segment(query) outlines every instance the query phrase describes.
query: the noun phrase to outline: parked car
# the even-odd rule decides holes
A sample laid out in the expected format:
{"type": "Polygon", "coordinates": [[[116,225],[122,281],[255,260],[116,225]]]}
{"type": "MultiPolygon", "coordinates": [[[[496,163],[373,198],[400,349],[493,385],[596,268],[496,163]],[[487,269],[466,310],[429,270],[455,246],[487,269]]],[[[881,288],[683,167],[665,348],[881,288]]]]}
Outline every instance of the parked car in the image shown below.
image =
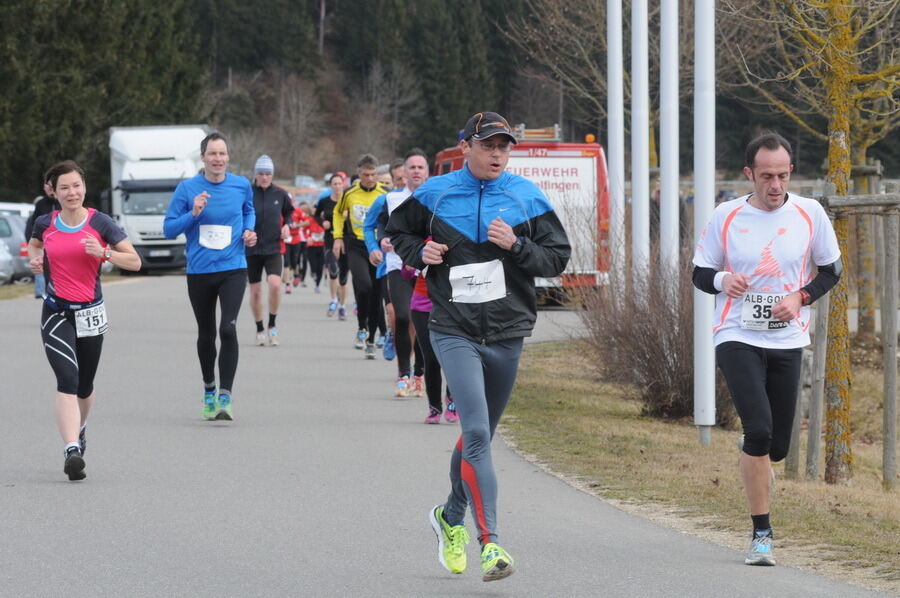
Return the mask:
{"type": "Polygon", "coordinates": [[[716,205],[717,204],[735,199],[739,196],[736,191],[732,189],[720,189],[717,193],[715,201],[716,205]]]}
{"type": "Polygon", "coordinates": [[[13,270],[14,266],[13,262],[13,258],[5,243],[0,243],[0,285],[6,284],[12,281],[13,270]]]}
{"type": "Polygon", "coordinates": [[[0,212],[0,241],[5,245],[13,260],[13,268],[12,279],[17,280],[32,277],[27,256],[23,258],[20,254],[22,244],[26,241],[25,236],[25,230],[26,220],[17,214],[6,213],[0,212]]]}
{"type": "Polygon", "coordinates": [[[317,188],[318,185],[314,177],[306,175],[296,175],[294,178],[293,185],[294,187],[303,188],[317,188]]]}
{"type": "Polygon", "coordinates": [[[23,218],[27,219],[34,210],[34,206],[33,203],[6,202],[0,202],[0,213],[18,214],[23,218]]]}

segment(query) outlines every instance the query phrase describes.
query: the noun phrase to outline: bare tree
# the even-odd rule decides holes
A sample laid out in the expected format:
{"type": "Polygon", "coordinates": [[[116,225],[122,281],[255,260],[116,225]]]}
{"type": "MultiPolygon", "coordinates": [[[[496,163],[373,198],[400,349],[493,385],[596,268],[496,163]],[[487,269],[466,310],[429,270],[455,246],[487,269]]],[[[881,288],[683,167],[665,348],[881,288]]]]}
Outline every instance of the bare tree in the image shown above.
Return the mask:
{"type": "Polygon", "coordinates": [[[262,152],[260,151],[262,135],[261,128],[245,128],[232,131],[226,131],[222,132],[226,136],[229,156],[229,170],[236,174],[246,176],[252,180],[254,166],[257,159],[262,152]]]}
{"type": "MultiPolygon", "coordinates": [[[[505,31],[509,38],[538,68],[528,69],[532,76],[553,86],[562,85],[565,94],[577,100],[591,112],[590,118],[598,122],[606,118],[607,85],[606,6],[608,0],[571,0],[565,3],[554,0],[526,0],[525,16],[512,19],[505,31]]],[[[690,107],[693,76],[693,2],[681,2],[679,11],[680,53],[680,96],[685,107],[690,107]]],[[[659,86],[652,83],[659,81],[659,46],[659,6],[655,3],[650,9],[650,106],[659,106],[659,86]]],[[[736,43],[732,30],[720,28],[717,32],[719,45],[736,43]]],[[[627,17],[622,21],[625,32],[626,55],[631,22],[627,17]]],[[[720,64],[717,68],[717,78],[724,78],[730,74],[720,64]]],[[[650,115],[651,127],[656,127],[659,114],[655,111],[650,115]]],[[[630,88],[630,76],[625,70],[626,95],[630,88]]],[[[631,2],[625,1],[623,13],[629,15],[631,2]]]]}
{"type": "Polygon", "coordinates": [[[319,5],[318,35],[318,53],[320,57],[324,55],[324,32],[325,26],[326,4],[325,0],[320,0],[319,5]]]}
{"type": "MultiPolygon", "coordinates": [[[[852,157],[864,161],[867,148],[886,136],[900,124],[900,63],[897,59],[900,34],[896,23],[899,0],[768,0],[764,2],[745,0],[721,0],[723,20],[751,44],[737,44],[721,48],[725,57],[742,77],[741,85],[756,91],[759,100],[786,115],[808,133],[828,143],[827,180],[834,185],[838,196],[848,193],[852,157]],[[765,47],[769,50],[749,60],[743,51],[749,45],[765,47]],[[821,131],[815,124],[815,116],[827,121],[827,131],[821,131]]],[[[829,318],[829,342],[826,369],[826,482],[845,483],[851,478],[850,379],[849,344],[847,317],[848,298],[846,278],[842,278],[831,294],[829,318]]],[[[844,262],[849,265],[849,224],[847,218],[839,216],[834,223],[844,262]]]]}
{"type": "Polygon", "coordinates": [[[403,62],[392,62],[388,71],[384,68],[380,61],[375,60],[366,81],[365,92],[365,101],[373,107],[372,115],[380,115],[376,119],[386,126],[384,132],[390,153],[396,155],[398,142],[405,132],[403,122],[410,122],[421,114],[419,84],[413,72],[403,62]]]}
{"type": "Polygon", "coordinates": [[[280,117],[278,125],[278,132],[280,152],[285,165],[295,174],[301,172],[308,151],[314,146],[313,140],[322,133],[322,119],[320,103],[313,85],[295,75],[290,75],[283,82],[280,92],[280,117]]]}

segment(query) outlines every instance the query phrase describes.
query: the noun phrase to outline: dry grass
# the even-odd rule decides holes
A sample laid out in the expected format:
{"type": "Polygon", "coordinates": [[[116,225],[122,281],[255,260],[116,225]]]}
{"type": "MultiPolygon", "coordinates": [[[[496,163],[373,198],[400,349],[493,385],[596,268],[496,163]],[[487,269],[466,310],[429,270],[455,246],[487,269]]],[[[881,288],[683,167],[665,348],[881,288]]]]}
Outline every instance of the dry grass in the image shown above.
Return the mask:
{"type": "MultiPolygon", "coordinates": [[[[604,498],[640,505],[652,505],[659,510],[678,513],[680,518],[694,519],[697,528],[725,531],[725,543],[744,550],[750,524],[738,471],[737,431],[716,429],[711,446],[700,446],[696,429],[689,420],[665,421],[642,416],[638,390],[604,382],[594,377],[585,357],[589,352],[575,342],[528,346],[523,356],[517,387],[503,424],[503,431],[521,451],[558,473],[604,498]]],[[[851,487],[834,487],[821,482],[784,480],[782,465],[775,466],[779,479],[772,514],[780,560],[787,564],[820,566],[808,557],[835,554],[832,574],[883,590],[900,592],[900,496],[883,492],[880,484],[881,444],[871,442],[854,444],[854,477],[851,487]]],[[[870,371],[859,375],[854,387],[854,427],[861,436],[880,436],[880,373],[870,371]]],[[[800,446],[806,448],[805,432],[800,446]]]]}
{"type": "MultiPolygon", "coordinates": [[[[0,286],[0,300],[13,299],[32,296],[34,287],[33,282],[21,283],[17,282],[0,286]]],[[[109,284],[121,281],[127,279],[118,270],[113,271],[102,275],[102,284],[109,284]]]]}
{"type": "MultiPolygon", "coordinates": [[[[684,247],[679,264],[682,270],[674,286],[670,277],[661,275],[658,253],[654,250],[648,274],[642,283],[633,283],[623,293],[621,285],[613,284],[584,289],[573,298],[584,307],[578,313],[585,332],[584,341],[597,358],[595,368],[609,382],[631,385],[637,389],[646,414],[676,420],[693,414],[693,296],[695,291],[692,281],[691,247],[684,247]]],[[[715,398],[717,424],[731,427],[738,423],[723,376],[717,376],[715,398]]]]}
{"type": "Polygon", "coordinates": [[[20,283],[12,283],[0,285],[0,300],[8,299],[12,299],[29,296],[33,294],[33,283],[20,283]]]}

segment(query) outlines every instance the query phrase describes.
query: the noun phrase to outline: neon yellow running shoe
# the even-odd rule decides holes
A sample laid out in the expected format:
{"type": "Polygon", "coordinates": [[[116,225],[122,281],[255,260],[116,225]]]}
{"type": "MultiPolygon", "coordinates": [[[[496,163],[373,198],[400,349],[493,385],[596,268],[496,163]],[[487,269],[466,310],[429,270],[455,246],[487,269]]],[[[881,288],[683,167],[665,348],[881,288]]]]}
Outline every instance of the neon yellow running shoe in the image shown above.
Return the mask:
{"type": "Polygon", "coordinates": [[[216,391],[204,392],[203,402],[202,415],[205,420],[215,420],[218,407],[216,397],[216,391]]]}
{"type": "Polygon", "coordinates": [[[429,519],[438,540],[438,557],[441,564],[449,571],[456,574],[462,573],[466,568],[466,555],[465,548],[470,540],[464,525],[450,525],[443,518],[444,505],[438,505],[429,512],[429,519]]]}
{"type": "Polygon", "coordinates": [[[486,582],[498,580],[505,578],[514,573],[514,562],[511,556],[501,547],[494,543],[488,543],[483,547],[481,555],[481,563],[483,576],[482,579],[486,582]]]}

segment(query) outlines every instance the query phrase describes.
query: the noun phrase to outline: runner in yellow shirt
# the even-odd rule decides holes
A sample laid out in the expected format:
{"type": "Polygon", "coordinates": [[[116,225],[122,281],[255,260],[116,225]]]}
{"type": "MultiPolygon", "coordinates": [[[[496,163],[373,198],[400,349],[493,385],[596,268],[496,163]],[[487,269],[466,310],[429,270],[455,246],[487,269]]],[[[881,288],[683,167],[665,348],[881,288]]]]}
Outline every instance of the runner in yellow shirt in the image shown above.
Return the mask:
{"type": "Polygon", "coordinates": [[[358,160],[357,169],[359,178],[358,182],[345,191],[334,210],[333,225],[334,242],[333,249],[334,255],[339,258],[343,252],[347,252],[357,307],[358,329],[355,346],[358,350],[365,348],[365,358],[375,359],[375,337],[381,317],[381,298],[376,279],[375,265],[370,264],[362,227],[369,208],[377,197],[388,192],[387,188],[377,182],[377,159],[370,154],[365,154],[358,160]],[[345,219],[349,219],[352,236],[345,241],[345,219]]]}

